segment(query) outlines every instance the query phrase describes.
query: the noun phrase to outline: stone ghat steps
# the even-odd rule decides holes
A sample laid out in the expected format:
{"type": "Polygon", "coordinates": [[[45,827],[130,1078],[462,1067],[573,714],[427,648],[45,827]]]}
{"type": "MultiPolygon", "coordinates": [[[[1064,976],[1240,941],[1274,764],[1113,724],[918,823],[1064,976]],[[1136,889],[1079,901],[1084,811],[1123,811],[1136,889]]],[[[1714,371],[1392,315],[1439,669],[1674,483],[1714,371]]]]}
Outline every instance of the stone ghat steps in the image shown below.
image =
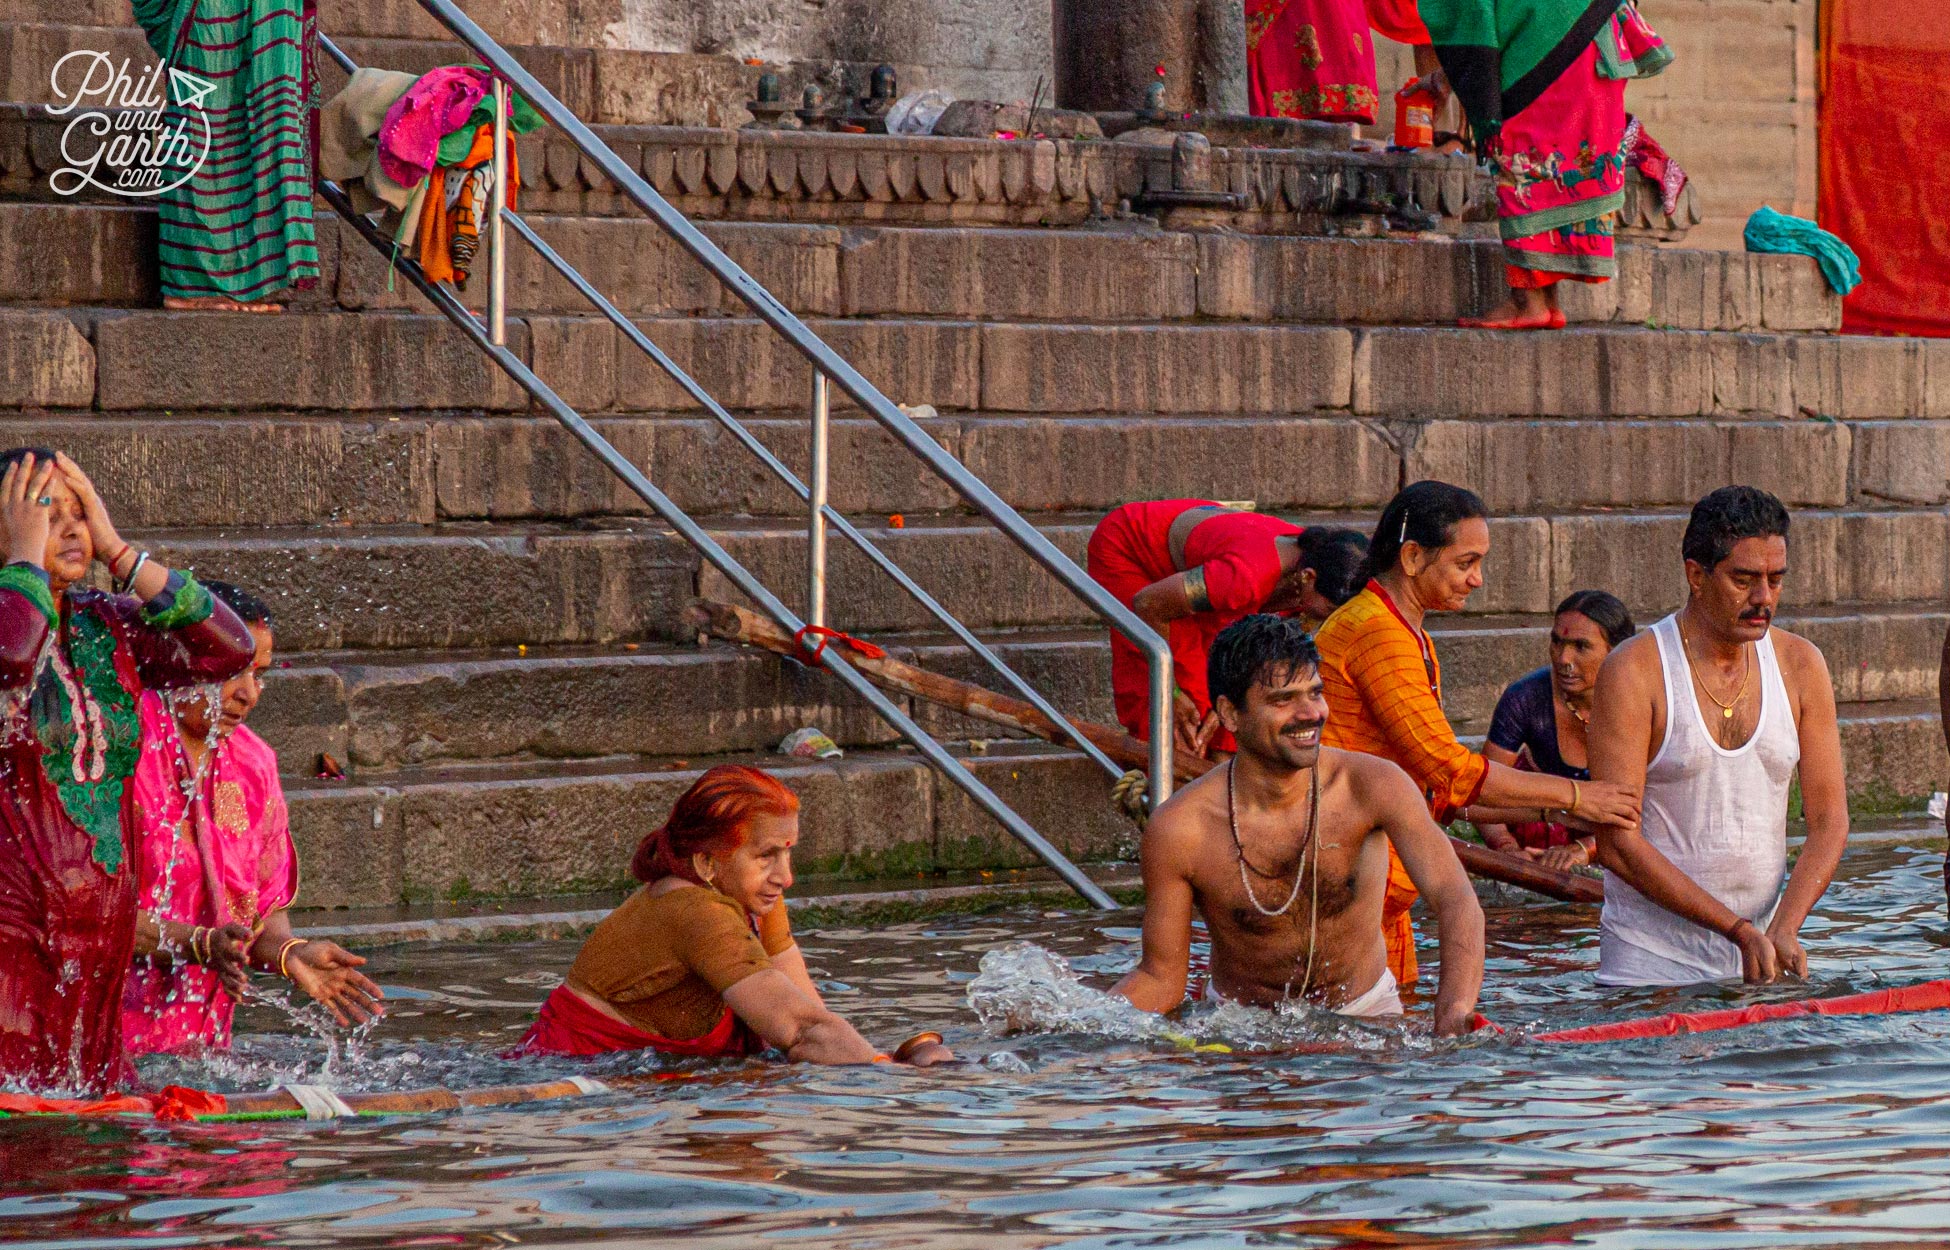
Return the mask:
{"type": "MultiPolygon", "coordinates": [[[[768,750],[793,729],[815,724],[844,746],[885,747],[894,737],[889,728],[827,675],[746,647],[634,644],[446,652],[285,652],[252,724],[281,751],[288,775],[310,776],[320,753],[328,753],[360,781],[375,782],[400,769],[500,761],[585,759],[631,753],[694,756],[768,750]]],[[[1829,659],[1839,700],[1864,708],[1934,698],[1940,646],[1950,615],[1938,605],[1846,612],[1816,610],[1783,617],[1781,625],[1813,640],[1829,659]]],[[[1460,733],[1481,734],[1504,685],[1544,662],[1548,617],[1440,617],[1433,630],[1444,662],[1445,708],[1460,733]]],[[[1114,724],[1105,634],[1091,629],[994,632],[986,640],[1056,706],[1078,717],[1114,724]]],[[[899,659],[1002,690],[1003,682],[957,644],[939,635],[876,638],[899,659]]],[[[1005,731],[922,702],[899,700],[943,740],[1006,737],[1005,731]]],[[[1663,608],[1644,607],[1640,614],[1647,622],[1663,608]]]]}
{"type": "MultiPolygon", "coordinates": [[[[416,649],[625,642],[683,635],[679,611],[693,594],[728,599],[734,591],[686,544],[651,521],[612,521],[597,525],[345,527],[132,533],[161,558],[258,589],[279,610],[289,649],[416,649]]],[[[1677,552],[1683,512],[1496,517],[1486,583],[1471,602],[1478,612],[1544,613],[1575,588],[1606,587],[1634,606],[1677,603],[1685,593],[1677,552]]],[[[1797,512],[1789,601],[1804,609],[1846,605],[1864,609],[1950,599],[1950,518],[1940,511],[1879,512],[1804,510],[1797,512]]],[[[1095,626],[1087,609],[996,531],[958,518],[915,518],[902,528],[861,527],[885,552],[972,629],[1095,626]]],[[[835,625],[856,633],[931,629],[932,619],[852,549],[835,545],[828,573],[835,625]]],[[[797,604],[804,578],[804,531],[774,523],[720,519],[707,522],[721,544],[789,605],[797,604]]],[[[1079,562],[1095,517],[1041,516],[1041,531],[1079,562]]],[[[1367,528],[1364,514],[1309,514],[1302,520],[1367,528]]]]}
{"type": "MultiPolygon", "coordinates": [[[[857,749],[834,761],[786,761],[773,754],[709,758],[633,757],[405,770],[373,782],[309,780],[289,785],[291,825],[307,870],[303,896],[306,907],[353,906],[486,895],[530,895],[597,890],[625,884],[630,853],[704,768],[716,762],[746,762],[777,771],[801,797],[803,837],[795,860],[802,873],[852,866],[874,873],[1027,865],[1028,857],[970,800],[908,749],[857,749]]],[[[1135,831],[1109,804],[1107,775],[1079,755],[1033,744],[998,742],[965,757],[971,769],[1055,845],[1077,860],[1129,858],[1135,831]]],[[[1925,794],[1950,771],[1934,709],[1927,704],[1844,706],[1841,731],[1853,786],[1868,778],[1877,793],[1925,794]]]]}
{"type": "MultiPolygon", "coordinates": [[[[1441,238],[1383,240],[1201,234],[1147,230],[864,227],[708,222],[699,227],[788,307],[804,316],[1092,323],[1221,321],[1359,324],[1444,324],[1477,309],[1500,291],[1501,259],[1494,243],[1441,238]]],[[[1656,325],[1673,329],[1789,332],[1839,329],[1840,304],[1808,258],[1626,246],[1616,283],[1566,287],[1567,315],[1580,324],[1656,325]]],[[[146,307],[156,304],[154,211],[136,206],[0,202],[0,302],[146,307]]],[[[646,218],[530,216],[539,234],[631,316],[745,315],[745,308],[646,218]]],[[[320,221],[323,273],[316,303],[346,308],[431,310],[363,240],[329,214],[320,221]]],[[[589,304],[524,244],[510,255],[509,306],[520,313],[587,315],[589,304]]]]}
{"type": "MultiPolygon", "coordinates": [[[[1736,479],[1772,490],[1792,506],[1873,512],[1939,506],[1950,497],[1950,421],[1825,422],[1738,419],[1377,421],[1334,413],[1196,419],[1154,415],[1055,417],[950,413],[918,421],[924,431],[1025,513],[1102,513],[1131,499],[1189,497],[1250,501],[1263,510],[1377,512],[1403,481],[1430,477],[1472,484],[1495,514],[1571,516],[1604,509],[1683,510],[1708,490],[1736,479]]],[[[0,419],[0,446],[53,441],[117,486],[114,505],[124,525],[148,529],[599,520],[648,516],[648,508],[555,421],[538,417],[348,411],[341,413],[176,414],[39,412],[0,419]],[[174,471],[188,456],[200,466],[192,477],[174,471]]],[[[710,417],[662,414],[598,417],[593,425],[692,515],[801,518],[805,505],[710,417]]],[[[865,523],[891,525],[891,517],[968,512],[960,497],[875,423],[857,415],[832,422],[834,505],[865,523]]],[[[808,434],[805,418],[775,411],[742,418],[743,425],[798,475],[806,472],[808,434]]]]}
{"type": "MultiPolygon", "coordinates": [[[[894,401],[942,410],[1063,415],[1277,415],[1328,410],[1381,418],[1446,417],[1664,418],[1722,416],[1864,420],[1950,417],[1950,341],[1793,334],[1744,334],[1609,327],[1522,336],[1456,329],[1222,325],[1095,325],[812,319],[809,325],[894,401]]],[[[526,411],[529,399],[456,329],[435,318],[408,314],[294,313],[273,317],[186,313],[0,309],[0,407],[133,410],[526,411]]],[[[510,320],[510,347],[583,412],[700,411],[692,400],[603,320],[533,315],[510,320]]],[[[728,409],[803,413],[811,367],[763,323],[740,318],[666,318],[641,322],[648,334],[728,409]]]]}
{"type": "MultiPolygon", "coordinates": [[[[292,828],[306,872],[302,896],[307,907],[365,906],[487,895],[532,895],[600,890],[626,884],[630,854],[704,768],[718,762],[747,762],[778,773],[802,799],[802,835],[794,863],[800,873],[838,869],[848,861],[875,874],[949,868],[1025,866],[1033,862],[984,812],[909,749],[853,751],[838,761],[798,761],[771,755],[731,756],[706,760],[638,756],[591,761],[418,770],[374,783],[311,781],[288,785],[292,828]]],[[[1083,757],[1029,744],[1000,744],[966,758],[971,769],[1055,845],[1078,859],[1124,858],[1134,852],[1135,830],[1108,805],[1108,778],[1083,757]]]]}

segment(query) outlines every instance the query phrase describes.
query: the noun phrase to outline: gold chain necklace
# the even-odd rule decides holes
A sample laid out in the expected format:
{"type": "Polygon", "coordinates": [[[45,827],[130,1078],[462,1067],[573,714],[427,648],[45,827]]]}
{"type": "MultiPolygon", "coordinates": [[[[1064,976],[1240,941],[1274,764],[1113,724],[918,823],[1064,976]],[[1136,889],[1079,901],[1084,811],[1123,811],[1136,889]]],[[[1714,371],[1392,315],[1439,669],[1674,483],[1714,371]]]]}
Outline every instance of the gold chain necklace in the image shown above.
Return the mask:
{"type": "Polygon", "coordinates": [[[1721,711],[1720,737],[1722,746],[1730,746],[1735,709],[1743,697],[1751,679],[1752,657],[1746,646],[1742,646],[1743,668],[1741,682],[1731,701],[1721,701],[1707,685],[1697,668],[1686,639],[1683,626],[1674,619],[1681,639],[1682,653],[1685,657],[1690,675],[1699,688],[1721,711]]]}
{"type": "MultiPolygon", "coordinates": [[[[1247,859],[1237,824],[1234,788],[1235,761],[1227,763],[1227,800],[1229,827],[1237,856],[1241,882],[1252,906],[1262,915],[1270,918],[1282,916],[1293,907],[1300,892],[1308,848],[1314,837],[1319,817],[1320,786],[1318,761],[1312,771],[1307,829],[1301,840],[1299,856],[1292,888],[1286,901],[1278,909],[1270,909],[1261,903],[1249,880],[1247,859]]],[[[1271,879],[1272,875],[1253,867],[1251,873],[1271,879]]]]}

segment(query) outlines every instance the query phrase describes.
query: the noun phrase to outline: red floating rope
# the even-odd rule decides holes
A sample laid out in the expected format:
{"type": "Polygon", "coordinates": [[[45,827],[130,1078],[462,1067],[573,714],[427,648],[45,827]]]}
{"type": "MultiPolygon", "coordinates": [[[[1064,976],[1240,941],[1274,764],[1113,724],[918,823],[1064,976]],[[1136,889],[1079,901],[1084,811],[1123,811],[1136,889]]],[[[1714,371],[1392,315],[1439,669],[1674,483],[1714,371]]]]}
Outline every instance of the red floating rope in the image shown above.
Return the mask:
{"type": "Polygon", "coordinates": [[[1706,1012],[1677,1013],[1533,1035],[1533,1040],[1557,1043],[1589,1043],[1639,1039],[1724,1030],[1775,1020],[1812,1015],[1835,1016],[1894,1014],[1950,1009],[1950,979],[1826,999],[1806,999],[1706,1012]]]}
{"type": "Polygon", "coordinates": [[[794,640],[804,650],[809,650],[812,661],[823,664],[825,650],[830,641],[842,643],[864,657],[873,659],[884,658],[887,654],[885,649],[875,644],[854,637],[841,631],[824,626],[807,624],[794,633],[794,640]],[[808,646],[807,640],[809,636],[817,640],[815,644],[808,646]]]}

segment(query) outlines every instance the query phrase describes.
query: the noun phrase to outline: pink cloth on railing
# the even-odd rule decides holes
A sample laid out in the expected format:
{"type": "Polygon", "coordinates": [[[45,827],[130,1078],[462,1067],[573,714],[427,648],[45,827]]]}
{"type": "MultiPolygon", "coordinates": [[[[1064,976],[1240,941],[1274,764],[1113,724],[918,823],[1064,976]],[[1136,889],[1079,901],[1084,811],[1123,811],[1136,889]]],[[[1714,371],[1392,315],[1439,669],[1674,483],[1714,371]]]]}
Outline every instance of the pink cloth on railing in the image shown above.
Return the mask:
{"type": "Polygon", "coordinates": [[[491,88],[491,76],[483,69],[465,66],[445,66],[422,75],[388,110],[379,133],[379,158],[384,174],[402,186],[414,187],[435,167],[441,140],[466,123],[475,107],[491,88]]]}

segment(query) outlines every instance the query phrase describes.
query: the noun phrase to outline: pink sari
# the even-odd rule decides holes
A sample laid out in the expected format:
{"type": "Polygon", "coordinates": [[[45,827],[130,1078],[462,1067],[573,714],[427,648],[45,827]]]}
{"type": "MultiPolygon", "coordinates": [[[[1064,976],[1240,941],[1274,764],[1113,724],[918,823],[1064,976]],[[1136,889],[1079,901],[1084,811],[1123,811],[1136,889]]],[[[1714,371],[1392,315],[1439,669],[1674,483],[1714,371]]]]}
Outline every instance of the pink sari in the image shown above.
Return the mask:
{"type": "Polygon", "coordinates": [[[1368,123],[1375,121],[1378,102],[1375,54],[1364,0],[1246,0],[1250,110],[1254,115],[1368,123]]]}
{"type": "Polygon", "coordinates": [[[1523,111],[1505,121],[1486,149],[1496,175],[1500,227],[1510,286],[1535,290],[1565,279],[1599,283],[1616,275],[1614,232],[1616,212],[1623,206],[1627,150],[1626,79],[1657,74],[1672,59],[1663,42],[1630,5],[1622,7],[1572,65],[1523,111]]]}
{"type": "MultiPolygon", "coordinates": [[[[297,888],[297,863],[273,750],[243,725],[213,749],[193,802],[185,799],[191,771],[177,727],[163,699],[151,691],[140,698],[142,753],[132,780],[141,873],[140,912],[171,921],[205,927],[237,922],[257,933],[266,917],[291,903],[297,888]]],[[[166,972],[139,959],[127,982],[123,1000],[124,1043],[132,1055],[229,1046],[234,1005],[212,971],[180,962],[166,972]]]]}

